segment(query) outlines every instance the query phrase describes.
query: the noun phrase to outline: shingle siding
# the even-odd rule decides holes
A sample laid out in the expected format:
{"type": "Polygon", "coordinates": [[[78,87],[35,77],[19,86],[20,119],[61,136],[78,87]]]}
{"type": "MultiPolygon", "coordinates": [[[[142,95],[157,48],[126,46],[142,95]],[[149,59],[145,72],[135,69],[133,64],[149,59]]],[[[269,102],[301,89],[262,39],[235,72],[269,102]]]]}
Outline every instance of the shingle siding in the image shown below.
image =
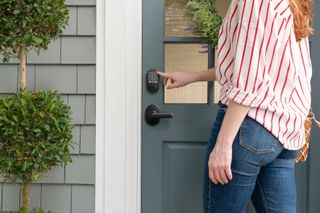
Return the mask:
{"type": "Polygon", "coordinates": [[[95,95],[86,95],[85,98],[86,98],[85,105],[85,124],[95,124],[95,95]]]}
{"type": "Polygon", "coordinates": [[[96,0],[67,0],[65,1],[67,5],[71,5],[84,6],[96,5],[96,0]]]}
{"type": "Polygon", "coordinates": [[[59,183],[63,184],[64,182],[64,176],[65,166],[57,166],[50,171],[46,173],[46,177],[42,177],[37,181],[34,182],[41,183],[59,183]]]}
{"type": "Polygon", "coordinates": [[[77,81],[77,69],[76,65],[37,65],[36,68],[36,77],[35,90],[38,91],[41,89],[43,90],[54,89],[52,88],[58,89],[59,93],[68,94],[76,93],[77,81]]]}
{"type": "Polygon", "coordinates": [[[64,29],[63,34],[64,35],[76,35],[77,33],[77,13],[78,7],[72,7],[70,6],[68,7],[69,11],[69,21],[68,26],[64,29]]]}
{"type": "Polygon", "coordinates": [[[84,94],[95,94],[95,85],[96,73],[95,66],[93,65],[83,65],[77,67],[77,93],[84,94]]]}
{"type": "Polygon", "coordinates": [[[68,100],[69,105],[72,107],[72,112],[71,116],[73,124],[84,124],[85,122],[85,95],[69,95],[68,100]]]}
{"type": "MultiPolygon", "coordinates": [[[[35,51],[28,52],[27,61],[27,89],[33,91],[56,89],[61,94],[63,99],[72,107],[72,115],[74,148],[69,147],[72,154],[73,162],[65,166],[60,166],[47,173],[47,177],[43,177],[31,184],[31,189],[30,194],[32,207],[41,207],[54,213],[94,213],[95,169],[95,86],[96,68],[95,63],[96,57],[95,53],[96,13],[95,0],[66,0],[69,10],[69,23],[62,35],[48,45],[48,49],[44,51],[38,56],[35,51]]],[[[2,58],[0,55],[0,96],[11,94],[17,92],[19,88],[18,60],[13,58],[6,64],[2,63],[2,58]]],[[[22,206],[21,185],[21,181],[16,184],[6,183],[0,177],[0,212],[16,211],[22,206]]]]}
{"type": "Polygon", "coordinates": [[[72,132],[73,138],[73,143],[74,144],[70,145],[69,150],[70,150],[72,154],[79,154],[80,146],[80,127],[82,126],[78,125],[74,125],[73,128],[72,132]]]}
{"type": "Polygon", "coordinates": [[[0,68],[0,91],[3,93],[13,93],[17,91],[18,68],[17,66],[7,65],[1,65],[0,68]]]}
{"type": "Polygon", "coordinates": [[[95,126],[93,125],[85,125],[81,126],[81,140],[80,153],[83,154],[95,154],[95,126]]]}
{"type": "Polygon", "coordinates": [[[78,16],[77,29],[77,34],[80,35],[95,35],[96,25],[96,21],[95,19],[96,15],[96,11],[94,7],[79,7],[78,9],[77,18],[78,16]]]}
{"type": "Polygon", "coordinates": [[[95,62],[95,38],[93,37],[87,37],[82,36],[84,37],[62,37],[61,40],[61,63],[64,64],[94,64],[95,62]]]}
{"type": "Polygon", "coordinates": [[[67,165],[65,171],[66,171],[65,176],[65,181],[66,183],[75,184],[81,183],[82,184],[94,184],[95,179],[95,169],[94,165],[95,163],[95,159],[93,155],[74,155],[73,158],[73,163],[67,165]]]}
{"type": "Polygon", "coordinates": [[[51,184],[46,184],[48,185],[43,185],[42,188],[41,205],[42,205],[44,209],[51,209],[55,212],[60,213],[69,213],[71,210],[71,185],[51,184]]]}
{"type": "Polygon", "coordinates": [[[28,53],[27,58],[28,65],[29,64],[60,64],[61,58],[60,59],[61,55],[60,53],[61,51],[61,38],[63,37],[59,37],[51,42],[48,46],[47,50],[43,50],[39,52],[39,56],[36,51],[32,50],[28,53]]]}
{"type": "Polygon", "coordinates": [[[15,211],[19,210],[19,206],[20,198],[19,199],[20,184],[9,184],[5,183],[3,184],[2,195],[2,211],[15,211]]]}
{"type": "Polygon", "coordinates": [[[94,187],[90,185],[72,185],[72,208],[73,212],[81,213],[94,212],[94,197],[95,199],[94,187]]]}

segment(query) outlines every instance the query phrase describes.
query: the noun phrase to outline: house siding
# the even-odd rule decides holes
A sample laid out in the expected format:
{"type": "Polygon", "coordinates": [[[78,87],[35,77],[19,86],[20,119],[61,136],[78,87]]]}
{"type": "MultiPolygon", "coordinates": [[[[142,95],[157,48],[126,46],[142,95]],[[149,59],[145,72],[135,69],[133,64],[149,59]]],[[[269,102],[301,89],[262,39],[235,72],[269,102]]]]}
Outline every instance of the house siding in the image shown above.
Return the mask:
{"type": "MultiPolygon", "coordinates": [[[[27,89],[33,91],[57,89],[67,103],[72,106],[73,138],[75,144],[74,148],[69,147],[72,154],[73,162],[65,166],[60,166],[47,173],[47,177],[33,182],[31,186],[30,197],[31,195],[31,207],[41,207],[46,210],[50,210],[55,213],[95,213],[94,203],[95,179],[95,96],[96,54],[95,50],[96,46],[95,34],[96,26],[96,0],[65,0],[68,6],[70,19],[68,25],[63,34],[49,44],[48,49],[43,52],[39,56],[33,51],[28,54],[27,59],[27,89]]],[[[2,63],[2,57],[0,57],[0,96],[16,93],[19,88],[19,68],[17,59],[11,59],[9,63],[2,63]]],[[[5,183],[0,178],[0,208],[1,212],[12,212],[17,211],[22,205],[22,187],[20,181],[16,184],[9,183],[5,183]]]]}

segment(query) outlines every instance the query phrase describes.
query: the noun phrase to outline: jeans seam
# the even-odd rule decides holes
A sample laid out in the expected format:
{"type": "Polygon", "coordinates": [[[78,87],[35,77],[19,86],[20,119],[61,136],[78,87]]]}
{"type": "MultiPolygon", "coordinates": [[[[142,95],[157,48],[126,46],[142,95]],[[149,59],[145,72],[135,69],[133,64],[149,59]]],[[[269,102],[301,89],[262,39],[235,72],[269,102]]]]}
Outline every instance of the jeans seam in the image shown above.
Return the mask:
{"type": "Polygon", "coordinates": [[[208,213],[210,213],[211,199],[211,190],[210,177],[208,179],[208,183],[207,187],[208,191],[208,201],[207,199],[208,203],[207,207],[208,213]]]}
{"type": "Polygon", "coordinates": [[[264,192],[259,180],[259,177],[257,177],[257,183],[261,193],[261,195],[263,202],[265,208],[267,213],[269,213],[269,209],[265,198],[264,192]]]}

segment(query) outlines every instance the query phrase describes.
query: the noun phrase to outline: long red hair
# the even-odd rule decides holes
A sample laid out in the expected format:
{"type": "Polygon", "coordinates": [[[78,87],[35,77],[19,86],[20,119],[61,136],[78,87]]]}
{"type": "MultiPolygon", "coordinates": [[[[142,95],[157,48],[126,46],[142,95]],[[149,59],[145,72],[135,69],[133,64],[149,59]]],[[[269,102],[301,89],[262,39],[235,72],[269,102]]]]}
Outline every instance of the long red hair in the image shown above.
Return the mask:
{"type": "Polygon", "coordinates": [[[294,25],[296,40],[299,41],[303,38],[309,36],[314,33],[313,32],[312,24],[313,14],[313,0],[289,0],[290,4],[290,8],[293,14],[294,18],[294,25]]]}

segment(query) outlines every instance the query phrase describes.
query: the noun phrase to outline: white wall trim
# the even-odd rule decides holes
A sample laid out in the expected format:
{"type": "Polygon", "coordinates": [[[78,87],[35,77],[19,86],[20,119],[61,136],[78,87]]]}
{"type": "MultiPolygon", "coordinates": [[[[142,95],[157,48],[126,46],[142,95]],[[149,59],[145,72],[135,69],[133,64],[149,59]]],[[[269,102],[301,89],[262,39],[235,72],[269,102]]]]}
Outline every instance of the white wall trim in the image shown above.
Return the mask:
{"type": "Polygon", "coordinates": [[[141,211],[141,141],[141,84],[142,62],[142,0],[97,0],[96,11],[97,28],[96,35],[96,135],[95,209],[95,213],[140,213],[141,211]]]}

